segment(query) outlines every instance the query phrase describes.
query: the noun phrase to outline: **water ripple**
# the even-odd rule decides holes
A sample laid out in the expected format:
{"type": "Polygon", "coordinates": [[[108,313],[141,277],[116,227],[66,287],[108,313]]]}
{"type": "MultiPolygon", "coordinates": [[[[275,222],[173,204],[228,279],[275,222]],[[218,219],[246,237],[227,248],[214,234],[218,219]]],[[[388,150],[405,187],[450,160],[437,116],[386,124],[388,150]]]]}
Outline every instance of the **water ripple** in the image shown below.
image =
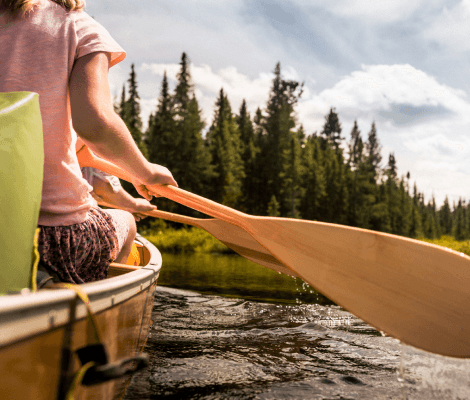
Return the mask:
{"type": "Polygon", "coordinates": [[[440,357],[404,346],[392,338],[383,336],[378,332],[338,306],[314,304],[280,305],[203,295],[192,292],[159,287],[155,301],[152,328],[147,346],[152,362],[150,369],[135,376],[125,399],[274,399],[459,399],[470,398],[469,362],[440,357]]]}

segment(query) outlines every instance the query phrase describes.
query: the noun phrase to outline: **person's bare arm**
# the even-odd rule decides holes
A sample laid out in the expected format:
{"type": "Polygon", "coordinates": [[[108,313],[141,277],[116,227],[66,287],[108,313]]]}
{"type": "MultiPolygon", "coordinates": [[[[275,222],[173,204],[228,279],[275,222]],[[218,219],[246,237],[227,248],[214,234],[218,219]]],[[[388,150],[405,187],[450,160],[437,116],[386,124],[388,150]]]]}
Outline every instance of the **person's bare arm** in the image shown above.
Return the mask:
{"type": "MultiPolygon", "coordinates": [[[[162,184],[177,185],[170,171],[161,165],[149,163],[142,154],[135,143],[127,127],[120,117],[114,111],[109,87],[108,78],[109,59],[107,53],[97,52],[79,58],[75,61],[70,80],[70,99],[73,125],[76,132],[94,152],[132,174],[136,180],[135,185],[143,184],[148,185],[162,184]]],[[[142,188],[138,189],[142,195],[142,188]]]]}

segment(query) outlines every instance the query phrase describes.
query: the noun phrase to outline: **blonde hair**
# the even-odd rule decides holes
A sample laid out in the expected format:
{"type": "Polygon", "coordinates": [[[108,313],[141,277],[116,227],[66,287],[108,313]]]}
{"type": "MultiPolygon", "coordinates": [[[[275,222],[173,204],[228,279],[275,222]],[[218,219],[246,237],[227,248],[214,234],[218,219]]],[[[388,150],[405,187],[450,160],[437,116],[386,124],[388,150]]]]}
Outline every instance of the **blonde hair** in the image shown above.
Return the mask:
{"type": "MultiPolygon", "coordinates": [[[[33,10],[40,2],[40,0],[0,0],[0,9],[4,9],[15,15],[23,15],[33,10]]],[[[79,11],[85,9],[85,4],[84,0],[51,0],[62,6],[69,11],[79,11]]]]}

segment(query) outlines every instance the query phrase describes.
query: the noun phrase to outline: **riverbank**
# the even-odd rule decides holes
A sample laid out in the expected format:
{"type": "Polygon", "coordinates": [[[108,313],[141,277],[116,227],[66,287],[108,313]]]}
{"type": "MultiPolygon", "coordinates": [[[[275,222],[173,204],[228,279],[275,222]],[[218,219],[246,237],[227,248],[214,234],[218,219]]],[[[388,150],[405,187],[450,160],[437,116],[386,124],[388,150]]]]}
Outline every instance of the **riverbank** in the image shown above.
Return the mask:
{"type": "MultiPolygon", "coordinates": [[[[159,225],[155,224],[149,229],[141,234],[158,248],[161,252],[174,254],[187,253],[210,253],[233,254],[233,251],[228,248],[210,234],[204,230],[196,227],[185,227],[180,229],[176,229],[168,226],[163,221],[159,221],[159,225]]],[[[470,256],[470,241],[458,241],[450,236],[443,236],[439,239],[421,239],[421,240],[448,248],[466,254],[470,256]]]]}
{"type": "Polygon", "coordinates": [[[163,253],[179,254],[184,253],[211,253],[230,254],[234,252],[228,248],[206,231],[202,229],[194,227],[185,227],[178,229],[169,227],[165,224],[159,224],[159,226],[154,226],[141,234],[154,245],[163,253]]]}

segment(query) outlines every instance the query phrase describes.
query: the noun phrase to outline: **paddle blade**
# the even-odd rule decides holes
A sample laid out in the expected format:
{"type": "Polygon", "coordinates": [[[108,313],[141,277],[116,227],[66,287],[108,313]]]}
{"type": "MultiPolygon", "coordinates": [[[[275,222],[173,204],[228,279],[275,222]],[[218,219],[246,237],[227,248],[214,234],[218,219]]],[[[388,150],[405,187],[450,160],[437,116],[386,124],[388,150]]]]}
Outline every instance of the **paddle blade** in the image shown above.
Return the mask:
{"type": "Polygon", "coordinates": [[[284,265],[254,239],[252,236],[242,229],[226,222],[214,219],[200,220],[199,226],[205,230],[235,252],[247,259],[255,263],[273,270],[280,273],[294,277],[299,277],[296,273],[284,265]]]}
{"type": "Polygon", "coordinates": [[[337,225],[292,219],[252,217],[250,223],[254,237],[278,259],[324,295],[378,329],[408,344],[430,352],[456,357],[470,357],[470,257],[435,245],[402,237],[337,225]]]}

